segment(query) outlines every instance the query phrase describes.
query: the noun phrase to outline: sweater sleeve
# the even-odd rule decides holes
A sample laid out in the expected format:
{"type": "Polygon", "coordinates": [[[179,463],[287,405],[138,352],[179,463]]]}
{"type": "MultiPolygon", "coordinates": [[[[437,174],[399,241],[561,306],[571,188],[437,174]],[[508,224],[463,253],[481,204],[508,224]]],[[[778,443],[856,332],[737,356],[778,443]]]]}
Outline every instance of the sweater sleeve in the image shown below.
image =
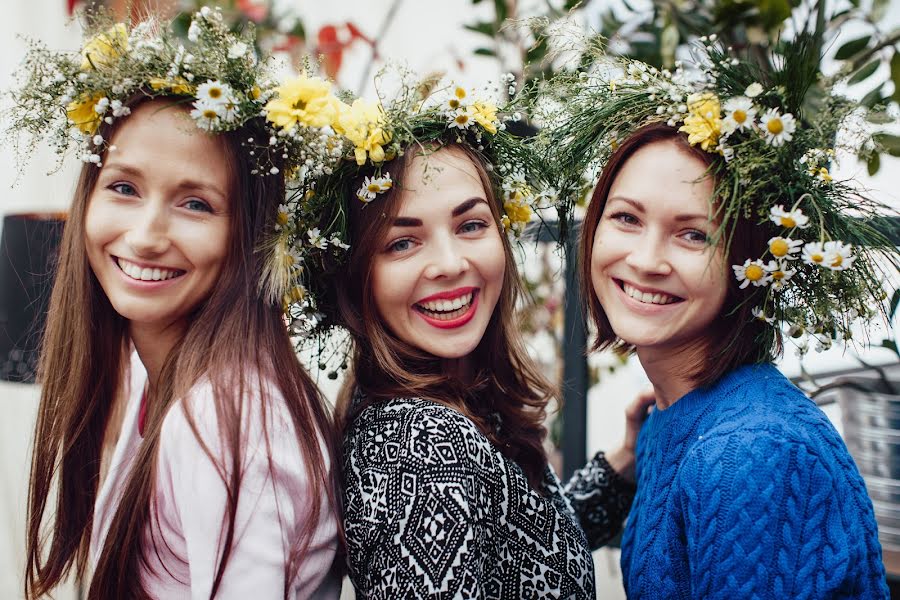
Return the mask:
{"type": "Polygon", "coordinates": [[[563,493],[569,500],[581,525],[585,532],[592,550],[599,548],[619,533],[633,501],[636,489],[634,484],[626,480],[615,471],[606,459],[603,452],[599,452],[585,466],[574,473],[563,489],[563,493]]]}
{"type": "Polygon", "coordinates": [[[482,466],[473,450],[481,437],[474,425],[454,411],[440,406],[423,407],[412,404],[393,412],[372,406],[360,415],[345,439],[345,532],[347,541],[350,576],[359,597],[377,599],[412,598],[480,598],[483,593],[482,562],[489,532],[490,500],[477,475],[482,466]]]}
{"type": "MultiPolygon", "coordinates": [[[[227,563],[216,593],[216,598],[253,598],[258,600],[284,598],[285,588],[296,590],[297,597],[310,597],[323,581],[332,564],[336,548],[336,520],[325,499],[320,506],[319,525],[290,582],[285,581],[290,546],[308,516],[310,489],[292,424],[273,414],[264,431],[257,420],[249,419],[242,427],[241,469],[233,539],[227,563]]],[[[175,538],[188,567],[191,598],[198,600],[210,598],[224,549],[229,500],[224,480],[229,479],[234,469],[220,437],[211,396],[204,396],[202,389],[188,400],[200,438],[192,429],[181,405],[175,405],[166,417],[161,435],[158,474],[159,519],[165,542],[175,538]]]]}
{"type": "Polygon", "coordinates": [[[868,503],[864,488],[860,491],[835,478],[845,475],[833,466],[833,457],[820,457],[801,441],[789,440],[770,432],[754,431],[703,440],[692,448],[676,479],[675,501],[680,503],[681,524],[686,541],[692,598],[784,598],[817,600],[885,597],[883,578],[872,577],[872,558],[864,540],[874,534],[874,518],[862,508],[868,503]]]}

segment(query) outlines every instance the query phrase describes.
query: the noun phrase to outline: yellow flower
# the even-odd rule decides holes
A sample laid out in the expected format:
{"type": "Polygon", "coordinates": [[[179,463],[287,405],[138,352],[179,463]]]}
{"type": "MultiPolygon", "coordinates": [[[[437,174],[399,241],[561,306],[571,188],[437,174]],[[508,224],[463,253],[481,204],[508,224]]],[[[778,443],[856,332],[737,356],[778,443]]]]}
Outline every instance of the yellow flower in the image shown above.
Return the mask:
{"type": "Polygon", "coordinates": [[[124,23],[118,23],[106,31],[95,36],[85,44],[81,52],[82,56],[81,70],[85,71],[102,66],[110,66],[128,50],[128,32],[124,23]]]}
{"type": "Polygon", "coordinates": [[[496,106],[488,102],[478,101],[473,104],[473,117],[478,124],[486,131],[491,134],[496,134],[497,130],[496,124],[497,120],[497,110],[496,106]]]}
{"type": "Polygon", "coordinates": [[[298,125],[313,127],[321,127],[333,125],[339,110],[339,101],[331,92],[331,84],[319,78],[302,75],[284,83],[275,89],[275,97],[265,105],[266,119],[279,127],[286,130],[298,125]]]}
{"type": "Polygon", "coordinates": [[[250,94],[251,98],[255,100],[259,98],[261,94],[261,90],[260,90],[259,86],[254,85],[251,89],[250,94]]]}
{"type": "Polygon", "coordinates": [[[105,96],[103,92],[96,92],[89,95],[85,94],[78,99],[70,103],[67,107],[67,116],[84,134],[93,135],[97,131],[102,121],[101,115],[96,112],[94,106],[105,96]]]}
{"type": "Polygon", "coordinates": [[[193,95],[195,91],[194,87],[183,77],[177,77],[171,80],[160,78],[150,78],[148,82],[151,88],[156,91],[165,91],[177,95],[193,95]]]}
{"type": "Polygon", "coordinates": [[[526,201],[525,195],[520,190],[510,191],[507,199],[504,203],[505,218],[500,218],[505,230],[512,230],[517,234],[521,233],[531,218],[532,214],[532,210],[526,201]]]}
{"type": "Polygon", "coordinates": [[[343,103],[339,104],[340,112],[334,125],[336,131],[344,136],[355,146],[354,153],[357,164],[362,166],[368,157],[376,164],[385,161],[385,153],[383,146],[391,141],[391,133],[385,129],[385,116],[381,105],[377,102],[371,102],[360,99],[356,99],[350,107],[343,103]]]}
{"type": "Polygon", "coordinates": [[[688,140],[691,145],[699,144],[704,151],[714,150],[721,132],[721,108],[719,100],[714,94],[706,92],[701,94],[695,94],[688,98],[688,108],[689,114],[684,120],[684,125],[678,130],[688,133],[688,140]]]}
{"type": "Polygon", "coordinates": [[[833,179],[826,167],[821,167],[818,171],[818,175],[820,179],[826,183],[830,183],[833,179]]]}

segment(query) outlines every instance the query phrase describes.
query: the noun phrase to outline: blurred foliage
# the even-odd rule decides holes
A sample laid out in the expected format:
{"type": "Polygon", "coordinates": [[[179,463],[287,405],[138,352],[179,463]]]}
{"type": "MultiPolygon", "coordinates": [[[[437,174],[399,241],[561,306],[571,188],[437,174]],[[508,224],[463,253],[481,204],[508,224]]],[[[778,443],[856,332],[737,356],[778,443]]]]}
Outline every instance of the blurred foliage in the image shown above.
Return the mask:
{"type": "MultiPolygon", "coordinates": [[[[755,61],[764,73],[771,73],[780,56],[780,36],[791,37],[807,31],[819,57],[819,63],[810,67],[822,73],[822,56],[830,51],[839,32],[849,24],[861,32],[835,49],[833,56],[840,70],[828,77],[846,78],[848,86],[868,90],[859,103],[869,109],[868,120],[875,126],[893,124],[900,96],[900,27],[886,32],[881,24],[891,0],[841,0],[834,2],[803,0],[640,0],[640,6],[633,0],[622,0],[619,6],[609,4],[600,12],[586,10],[591,0],[544,3],[542,12],[520,14],[518,0],[493,0],[494,19],[468,25],[467,29],[485,35],[485,46],[476,53],[498,57],[503,69],[515,73],[521,84],[551,75],[554,70],[546,34],[560,19],[577,18],[605,41],[608,52],[644,61],[659,68],[672,68],[678,56],[685,56],[700,37],[714,34],[738,56],[755,61]],[[520,27],[511,27],[503,22],[508,18],[523,20],[520,27]]],[[[900,156],[900,137],[888,131],[878,131],[872,137],[875,144],[862,155],[870,174],[877,172],[881,165],[880,154],[900,156]]],[[[805,104],[809,110],[814,110],[822,88],[815,86],[806,91],[805,104]]],[[[471,0],[473,5],[487,4],[489,0],[471,0]]]]}

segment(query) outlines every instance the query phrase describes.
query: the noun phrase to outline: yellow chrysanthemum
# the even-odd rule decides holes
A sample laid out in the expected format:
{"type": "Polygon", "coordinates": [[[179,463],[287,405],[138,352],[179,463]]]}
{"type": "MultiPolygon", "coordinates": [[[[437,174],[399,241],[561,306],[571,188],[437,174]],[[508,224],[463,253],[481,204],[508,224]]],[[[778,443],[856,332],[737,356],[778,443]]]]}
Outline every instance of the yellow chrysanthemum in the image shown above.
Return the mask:
{"type": "Polygon", "coordinates": [[[491,134],[496,134],[497,130],[497,107],[491,103],[483,101],[478,101],[473,104],[473,112],[472,116],[479,125],[486,131],[491,134]]]}
{"type": "Polygon", "coordinates": [[[506,230],[512,229],[520,232],[530,220],[532,215],[532,208],[527,204],[525,195],[521,191],[517,190],[510,193],[507,199],[504,203],[505,216],[507,217],[506,221],[501,220],[506,230]]]}
{"type": "Polygon", "coordinates": [[[81,70],[86,71],[99,67],[111,65],[128,50],[128,32],[124,23],[118,23],[106,31],[95,36],[85,44],[81,52],[82,58],[81,70]]]}
{"type": "Polygon", "coordinates": [[[96,92],[90,95],[83,95],[78,99],[70,103],[67,107],[67,116],[84,134],[93,135],[97,131],[102,121],[102,116],[95,111],[95,105],[105,96],[103,92],[96,92]]]}
{"type": "Polygon", "coordinates": [[[156,91],[165,91],[177,95],[193,95],[195,92],[195,87],[182,77],[177,77],[171,80],[160,78],[150,78],[148,82],[151,88],[156,91]]]}
{"type": "Polygon", "coordinates": [[[721,108],[719,100],[714,94],[708,92],[700,94],[695,94],[688,98],[688,108],[689,114],[684,120],[684,125],[678,129],[688,134],[688,140],[691,145],[699,144],[704,151],[714,150],[721,132],[722,121],[721,116],[721,108]]]}
{"type": "Polygon", "coordinates": [[[339,111],[339,101],[331,92],[331,84],[319,78],[302,75],[284,83],[275,89],[275,97],[268,102],[265,107],[267,119],[281,129],[290,129],[299,124],[311,127],[321,127],[333,125],[339,111]]]}
{"type": "Polygon", "coordinates": [[[385,129],[385,116],[381,105],[377,102],[371,102],[360,99],[356,99],[350,107],[343,103],[339,104],[340,112],[334,125],[336,131],[346,137],[355,146],[354,151],[356,161],[361,167],[369,157],[376,164],[385,161],[385,153],[383,146],[391,141],[391,133],[385,129]]]}

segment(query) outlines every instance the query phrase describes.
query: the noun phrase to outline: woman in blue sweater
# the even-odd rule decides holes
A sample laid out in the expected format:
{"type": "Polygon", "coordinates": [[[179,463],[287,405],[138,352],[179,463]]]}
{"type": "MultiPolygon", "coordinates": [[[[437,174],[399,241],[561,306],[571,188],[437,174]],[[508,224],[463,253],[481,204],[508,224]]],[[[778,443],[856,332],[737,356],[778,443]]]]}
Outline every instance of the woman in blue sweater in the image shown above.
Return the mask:
{"type": "MultiPolygon", "coordinates": [[[[556,159],[575,161],[591,139],[602,173],[585,216],[580,244],[582,291],[597,332],[593,348],[635,352],[655,389],[656,407],[639,435],[637,454],[637,493],[623,538],[622,571],[629,598],[665,599],[736,598],[884,598],[888,596],[873,510],[863,481],[840,436],[819,408],[771,364],[782,351],[781,323],[802,351],[810,342],[823,346],[849,336],[851,320],[866,315],[880,288],[872,247],[879,247],[895,265],[897,255],[877,233],[845,216],[850,199],[846,186],[833,180],[827,169],[836,128],[851,109],[850,103],[830,96],[819,114],[804,114],[799,105],[803,98],[785,73],[776,72],[764,87],[755,78],[760,73],[710,47],[711,68],[699,86],[637,63],[625,63],[615,80],[585,78],[569,107],[569,120],[556,134],[567,140],[556,159]]],[[[866,214],[876,206],[856,195],[851,201],[866,214]]]]}

